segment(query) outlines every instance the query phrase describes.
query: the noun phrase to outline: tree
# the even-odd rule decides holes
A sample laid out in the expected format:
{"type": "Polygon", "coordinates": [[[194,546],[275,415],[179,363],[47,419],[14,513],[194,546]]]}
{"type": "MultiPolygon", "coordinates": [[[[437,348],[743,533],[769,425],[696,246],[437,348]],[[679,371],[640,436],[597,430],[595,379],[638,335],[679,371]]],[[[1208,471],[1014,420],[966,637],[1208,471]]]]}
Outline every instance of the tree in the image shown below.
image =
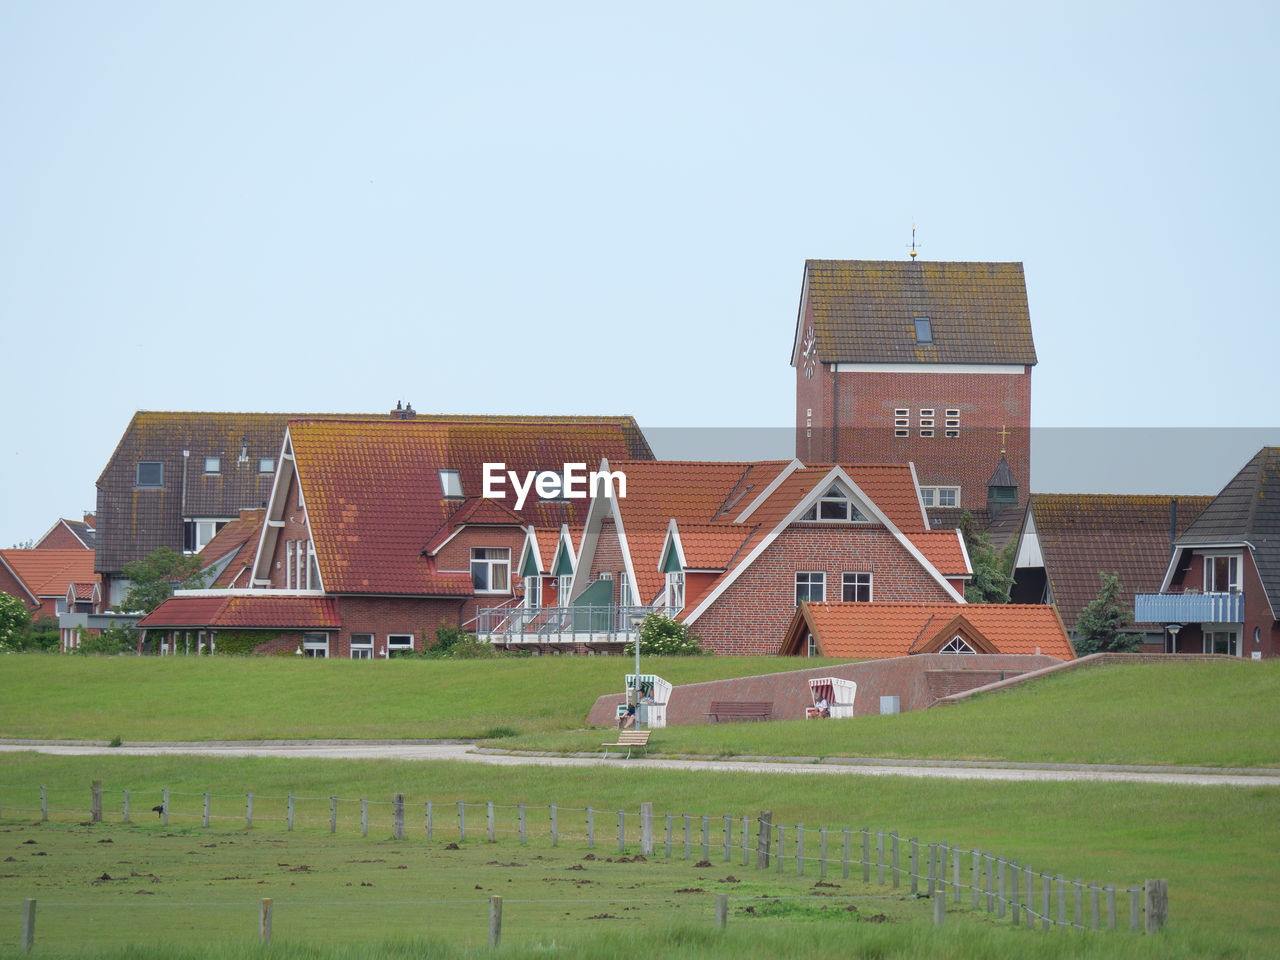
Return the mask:
{"type": "Polygon", "coordinates": [[[47,614],[34,619],[27,628],[23,644],[24,649],[31,650],[56,651],[60,648],[61,636],[58,620],[47,614]]]}
{"type": "Polygon", "coordinates": [[[1102,585],[1096,597],[1083,607],[1077,619],[1074,645],[1077,655],[1082,656],[1102,652],[1133,652],[1141,642],[1140,634],[1122,632],[1129,622],[1125,609],[1119,601],[1121,589],[1117,573],[1100,573],[1102,585]]]}
{"type": "MultiPolygon", "coordinates": [[[[641,655],[699,655],[707,652],[701,646],[697,637],[687,625],[656,611],[647,614],[641,623],[638,635],[641,655]]],[[[628,644],[624,649],[624,654],[635,655],[635,648],[633,644],[628,644]]]]}
{"type": "Polygon", "coordinates": [[[80,642],[74,651],[79,654],[96,654],[115,655],[135,652],[137,644],[137,631],[121,627],[108,627],[96,635],[82,635],[80,642]]]}
{"type": "Polygon", "coordinates": [[[204,586],[204,578],[201,574],[203,563],[199,555],[185,555],[162,546],[144,560],[127,562],[122,569],[123,576],[131,582],[131,587],[124,601],[124,608],[131,612],[150,613],[173,594],[175,588],[199,588],[204,586]]]}
{"type": "Polygon", "coordinates": [[[985,532],[975,536],[971,535],[966,537],[973,574],[964,591],[966,601],[972,603],[1007,603],[1012,582],[1010,571],[1012,556],[1007,549],[1003,555],[997,552],[990,541],[989,535],[985,532]]]}
{"type": "Polygon", "coordinates": [[[26,606],[21,600],[6,593],[0,592],[0,650],[11,651],[23,649],[31,618],[26,606]]]}

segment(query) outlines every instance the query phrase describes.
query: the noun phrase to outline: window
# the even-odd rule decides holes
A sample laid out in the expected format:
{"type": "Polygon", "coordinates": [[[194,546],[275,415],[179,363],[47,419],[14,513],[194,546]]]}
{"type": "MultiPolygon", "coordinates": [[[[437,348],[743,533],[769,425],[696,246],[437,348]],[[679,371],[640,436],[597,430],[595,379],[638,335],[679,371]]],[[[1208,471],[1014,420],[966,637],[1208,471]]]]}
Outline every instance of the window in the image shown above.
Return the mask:
{"type": "Polygon", "coordinates": [[[566,607],[570,605],[570,598],[573,578],[572,574],[559,576],[557,606],[566,607]]]}
{"type": "Polygon", "coordinates": [[[464,498],[461,480],[460,471],[453,469],[441,469],[438,471],[442,489],[442,495],[446,498],[464,498]]]}
{"type": "Polygon", "coordinates": [[[206,457],[204,460],[204,472],[207,474],[215,474],[220,473],[220,457],[206,457]]]}
{"type": "Polygon", "coordinates": [[[678,571],[666,573],[665,599],[667,607],[671,610],[677,612],[683,609],[684,603],[685,580],[683,572],[678,571]]]}
{"type": "Polygon", "coordinates": [[[806,640],[806,656],[810,658],[817,656],[817,648],[816,641],[813,634],[809,633],[806,640]]]}
{"type": "Polygon", "coordinates": [[[474,590],[478,593],[505,593],[509,591],[510,550],[506,548],[472,548],[470,567],[474,590]]]}
{"type": "Polygon", "coordinates": [[[857,509],[838,486],[834,485],[799,519],[806,520],[833,521],[866,521],[866,517],[857,509]]]}
{"type": "Polygon", "coordinates": [[[1204,592],[1209,593],[1240,593],[1239,564],[1239,555],[1206,555],[1204,569],[1204,592]]]}
{"type": "Polygon", "coordinates": [[[1001,502],[1014,503],[1017,499],[1016,488],[1011,486],[996,486],[990,488],[990,499],[997,502],[1001,502]]]}
{"type": "Polygon", "coordinates": [[[137,465],[136,478],[136,486],[140,487],[155,488],[163,486],[163,463],[158,461],[139,461],[137,465]]]}
{"type": "Polygon", "coordinates": [[[1205,631],[1203,653],[1208,654],[1224,654],[1232,656],[1239,656],[1238,635],[1235,631],[1205,631]]]}
{"type": "Polygon", "coordinates": [[[958,438],[960,434],[958,429],[949,428],[944,431],[944,438],[958,438]]]}
{"type": "Polygon", "coordinates": [[[842,601],[847,602],[872,602],[872,573],[843,573],[842,578],[842,601]]]}
{"type": "Polygon", "coordinates": [[[931,427],[926,429],[921,429],[918,436],[926,438],[930,438],[934,436],[934,431],[931,427]]]}
{"type": "Polygon", "coordinates": [[[258,468],[259,473],[265,474],[268,473],[273,473],[275,469],[275,458],[265,457],[259,459],[258,468]]]}
{"type": "Polygon", "coordinates": [[[302,651],[305,658],[328,658],[329,648],[328,634],[320,633],[309,633],[304,635],[302,651]]]}
{"type": "Polygon", "coordinates": [[[804,571],[795,573],[795,593],[797,606],[802,600],[813,604],[823,602],[825,598],[825,572],[804,571]]]}
{"type": "Polygon", "coordinates": [[[373,659],[373,642],[374,638],[373,634],[352,634],[350,642],[350,659],[373,659]]]}
{"type": "Polygon", "coordinates": [[[940,649],[939,653],[950,654],[975,654],[976,652],[961,636],[956,635],[945,645],[940,649]]]}
{"type": "Polygon", "coordinates": [[[918,343],[932,343],[933,341],[930,317],[914,317],[915,338],[918,343]]]}
{"type": "Polygon", "coordinates": [[[928,486],[920,488],[921,497],[926,508],[954,508],[960,506],[960,488],[956,486],[928,486]]]}
{"type": "Polygon", "coordinates": [[[198,553],[225,527],[228,521],[212,519],[195,519],[184,521],[184,538],[183,549],[185,553],[198,553]]]}
{"type": "Polygon", "coordinates": [[[919,410],[919,415],[922,419],[922,425],[925,418],[930,420],[935,416],[935,412],[934,408],[923,408],[919,410]]]}
{"type": "Polygon", "coordinates": [[[388,658],[409,654],[413,653],[413,634],[388,634],[387,639],[387,654],[388,658]]]}
{"type": "Polygon", "coordinates": [[[538,609],[541,605],[541,578],[536,575],[532,576],[528,576],[524,578],[524,590],[525,606],[530,609],[538,609]]]}

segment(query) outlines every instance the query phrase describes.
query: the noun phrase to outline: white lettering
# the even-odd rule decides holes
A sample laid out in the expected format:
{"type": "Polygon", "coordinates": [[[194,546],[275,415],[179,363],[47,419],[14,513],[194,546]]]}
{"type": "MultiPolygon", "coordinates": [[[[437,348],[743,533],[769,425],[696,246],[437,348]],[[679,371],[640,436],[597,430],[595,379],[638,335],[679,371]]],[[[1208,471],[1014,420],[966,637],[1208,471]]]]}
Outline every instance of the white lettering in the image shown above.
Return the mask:
{"type": "Polygon", "coordinates": [[[517,493],[517,497],[514,509],[518,511],[523,507],[528,494],[534,483],[535,479],[535,475],[533,471],[526,471],[525,482],[522,486],[515,471],[508,471],[508,476],[511,478],[512,484],[517,493]]]}
{"type": "Polygon", "coordinates": [[[580,490],[578,484],[585,484],[586,478],[586,463],[565,463],[564,468],[563,496],[567,499],[584,499],[588,496],[584,485],[580,490]]]}
{"type": "Polygon", "coordinates": [[[505,483],[504,471],[506,467],[505,462],[493,463],[485,462],[483,466],[483,498],[490,499],[505,499],[505,492],[500,492],[497,488],[505,483]]]}
{"type": "Polygon", "coordinates": [[[553,471],[542,471],[537,476],[535,487],[540,498],[544,500],[556,499],[560,496],[561,484],[560,476],[553,471]]]}
{"type": "Polygon", "coordinates": [[[626,498],[626,480],[625,473],[618,471],[593,471],[590,475],[589,484],[594,496],[605,496],[616,477],[617,483],[617,497],[626,498]],[[603,483],[603,488],[599,485],[603,483]]]}

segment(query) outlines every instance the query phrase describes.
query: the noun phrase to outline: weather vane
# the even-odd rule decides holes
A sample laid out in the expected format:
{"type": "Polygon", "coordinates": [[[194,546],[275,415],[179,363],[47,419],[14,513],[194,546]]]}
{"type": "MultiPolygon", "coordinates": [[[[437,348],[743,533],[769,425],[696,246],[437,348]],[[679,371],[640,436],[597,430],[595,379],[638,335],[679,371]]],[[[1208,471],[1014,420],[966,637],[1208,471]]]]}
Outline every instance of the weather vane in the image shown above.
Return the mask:
{"type": "Polygon", "coordinates": [[[912,239],[910,247],[909,256],[914,260],[918,254],[917,245],[915,237],[916,230],[916,226],[913,221],[911,229],[912,233],[912,239]]]}

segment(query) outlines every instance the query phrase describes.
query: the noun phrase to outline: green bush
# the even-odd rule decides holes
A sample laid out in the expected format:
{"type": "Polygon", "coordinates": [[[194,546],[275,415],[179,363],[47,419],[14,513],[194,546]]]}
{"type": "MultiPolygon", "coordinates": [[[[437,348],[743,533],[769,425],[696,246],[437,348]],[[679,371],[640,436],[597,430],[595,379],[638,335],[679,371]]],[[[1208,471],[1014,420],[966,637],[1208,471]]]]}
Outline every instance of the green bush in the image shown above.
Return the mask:
{"type": "Polygon", "coordinates": [[[24,644],[31,620],[29,612],[21,600],[6,593],[0,592],[0,650],[15,651],[25,649],[24,644]]]}
{"type": "Polygon", "coordinates": [[[76,651],[81,654],[114,655],[137,652],[138,632],[132,629],[117,627],[104,628],[97,636],[82,633],[76,651]]]}
{"type": "MultiPolygon", "coordinates": [[[[646,656],[675,655],[683,656],[698,655],[711,652],[701,646],[698,638],[687,625],[656,611],[647,614],[641,623],[638,636],[641,654],[646,656]]],[[[634,656],[635,650],[634,644],[627,644],[623,653],[634,656]]]]}

